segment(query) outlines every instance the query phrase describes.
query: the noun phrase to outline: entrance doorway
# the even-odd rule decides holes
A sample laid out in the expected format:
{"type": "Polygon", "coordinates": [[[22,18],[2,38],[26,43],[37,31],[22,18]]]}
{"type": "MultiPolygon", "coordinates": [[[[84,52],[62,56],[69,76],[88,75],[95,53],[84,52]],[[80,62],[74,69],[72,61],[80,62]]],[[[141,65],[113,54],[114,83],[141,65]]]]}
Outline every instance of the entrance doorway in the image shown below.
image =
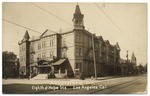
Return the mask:
{"type": "Polygon", "coordinates": [[[39,73],[42,74],[47,74],[51,72],[51,67],[47,66],[48,67],[39,67],[39,73]]]}

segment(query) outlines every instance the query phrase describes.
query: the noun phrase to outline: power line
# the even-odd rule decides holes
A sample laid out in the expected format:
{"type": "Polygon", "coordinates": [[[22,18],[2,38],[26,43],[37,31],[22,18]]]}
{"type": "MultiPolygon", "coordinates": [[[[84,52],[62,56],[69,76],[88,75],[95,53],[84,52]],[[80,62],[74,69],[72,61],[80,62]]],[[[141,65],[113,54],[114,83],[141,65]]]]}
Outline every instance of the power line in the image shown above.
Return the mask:
{"type": "Polygon", "coordinates": [[[119,27],[113,20],[109,17],[103,9],[102,10],[96,2],[95,4],[100,10],[112,23],[122,34],[123,32],[123,34],[129,41],[131,43],[134,45],[135,45],[126,35],[119,27]]]}
{"type": "MultiPolygon", "coordinates": [[[[2,19],[2,20],[12,24],[26,29],[30,30],[39,34],[44,34],[42,33],[32,29],[19,24],[13,22],[5,19],[2,19]]],[[[48,30],[56,34],[60,34],[56,32],[49,29],[48,30]]]]}
{"type": "Polygon", "coordinates": [[[32,4],[42,10],[53,16],[58,19],[62,21],[71,26],[73,25],[67,22],[61,18],[57,16],[52,13],[51,13],[43,8],[31,2],[31,4],[32,4]]]}
{"type": "Polygon", "coordinates": [[[2,19],[2,20],[12,24],[26,29],[30,30],[39,34],[43,34],[42,33],[32,29],[19,24],[13,22],[5,19],[2,19]]]}
{"type": "MultiPolygon", "coordinates": [[[[30,30],[39,34],[44,34],[42,33],[41,33],[32,29],[19,24],[17,24],[8,20],[4,19],[1,20],[3,20],[14,25],[24,28],[30,30]]],[[[48,30],[57,34],[60,34],[56,32],[49,29],[48,30]]],[[[67,42],[68,43],[75,45],[73,43],[67,42]]],[[[52,38],[54,38],[53,36],[52,38]]],[[[66,41],[65,40],[65,42],[66,42],[66,41]]]]}
{"type": "Polygon", "coordinates": [[[57,34],[61,34],[55,31],[51,31],[53,30],[47,29],[49,30],[48,33],[49,31],[54,33],[57,34]]]}

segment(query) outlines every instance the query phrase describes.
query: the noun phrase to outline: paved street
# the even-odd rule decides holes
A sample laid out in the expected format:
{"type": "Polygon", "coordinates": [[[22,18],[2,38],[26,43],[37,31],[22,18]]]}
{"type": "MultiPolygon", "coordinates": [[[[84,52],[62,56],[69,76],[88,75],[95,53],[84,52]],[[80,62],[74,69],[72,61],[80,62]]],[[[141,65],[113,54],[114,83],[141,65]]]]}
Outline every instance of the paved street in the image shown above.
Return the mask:
{"type": "MultiPolygon", "coordinates": [[[[47,85],[51,82],[46,80],[44,81],[46,81],[44,85],[49,87],[43,87],[48,89],[45,90],[41,88],[44,88],[38,85],[43,84],[43,82],[35,84],[35,80],[34,83],[30,80],[29,79],[30,83],[29,85],[26,79],[26,83],[17,85],[16,83],[12,84],[5,84],[3,87],[3,92],[6,93],[34,93],[51,94],[63,94],[61,93],[68,94],[126,94],[139,93],[143,94],[146,93],[147,79],[146,74],[143,75],[135,76],[134,76],[118,78],[113,78],[93,80],[88,80],[90,79],[85,80],[81,81],[83,80],[73,79],[69,80],[69,79],[65,81],[62,80],[61,79],[53,80],[53,84],[55,82],[59,83],[60,80],[61,80],[61,88],[60,85],[57,91],[57,86],[47,85]],[[69,84],[70,81],[73,85],[62,85],[64,84],[69,84]],[[56,90],[54,90],[54,87],[56,87],[56,90]],[[81,82],[79,83],[77,85],[77,82],[81,82]],[[69,83],[66,83],[67,82],[69,83]],[[39,90],[36,90],[37,89],[39,90]]],[[[9,81],[8,79],[7,81],[9,81]]]]}
{"type": "Polygon", "coordinates": [[[64,93],[68,94],[66,93],[75,94],[73,93],[78,94],[126,94],[139,93],[143,94],[147,92],[145,92],[147,83],[146,79],[146,75],[142,75],[144,76],[137,76],[129,77],[117,78],[105,80],[104,81],[95,83],[94,85],[106,85],[106,89],[95,89],[89,90],[83,89],[77,90],[79,89],[70,89],[72,88],[65,90],[63,90],[49,91],[45,93],[55,93],[57,94],[62,93],[66,94],[64,93]]]}

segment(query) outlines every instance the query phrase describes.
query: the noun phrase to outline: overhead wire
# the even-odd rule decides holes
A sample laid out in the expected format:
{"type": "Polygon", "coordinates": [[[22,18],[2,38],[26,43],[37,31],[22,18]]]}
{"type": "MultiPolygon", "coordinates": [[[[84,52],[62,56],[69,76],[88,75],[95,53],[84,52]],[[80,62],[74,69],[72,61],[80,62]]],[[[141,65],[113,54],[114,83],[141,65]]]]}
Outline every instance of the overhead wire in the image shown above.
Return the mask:
{"type": "Polygon", "coordinates": [[[43,34],[42,33],[30,28],[24,26],[13,22],[5,19],[3,18],[2,20],[12,24],[26,29],[30,30],[39,34],[43,34]]]}
{"type": "Polygon", "coordinates": [[[31,4],[32,4],[42,10],[49,14],[62,21],[71,26],[73,25],[67,22],[63,19],[59,17],[48,11],[34,3],[31,2],[31,4]]]}
{"type": "Polygon", "coordinates": [[[112,23],[119,31],[122,35],[123,33],[123,36],[125,36],[129,42],[132,46],[134,45],[135,48],[135,44],[127,37],[129,36],[126,36],[126,35],[120,28],[111,18],[97,3],[94,3],[100,10],[112,23]],[[132,44],[131,44],[131,43],[132,43],[132,44]]]}

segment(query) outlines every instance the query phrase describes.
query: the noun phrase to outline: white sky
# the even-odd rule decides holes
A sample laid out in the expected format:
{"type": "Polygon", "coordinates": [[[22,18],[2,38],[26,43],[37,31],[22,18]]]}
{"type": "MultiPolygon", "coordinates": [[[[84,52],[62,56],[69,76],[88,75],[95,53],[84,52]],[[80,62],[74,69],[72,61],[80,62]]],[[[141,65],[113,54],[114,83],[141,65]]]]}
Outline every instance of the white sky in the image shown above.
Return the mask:
{"type": "MultiPolygon", "coordinates": [[[[97,35],[102,35],[104,40],[109,40],[111,44],[116,44],[116,42],[118,42],[120,46],[121,50],[120,54],[122,59],[126,59],[126,52],[128,49],[129,53],[129,58],[130,58],[133,51],[134,51],[138,63],[142,63],[144,65],[147,61],[147,5],[143,3],[134,4],[136,3],[129,4],[125,3],[120,4],[120,3],[114,4],[116,3],[100,3],[98,4],[105,12],[119,27],[122,31],[119,31],[114,25],[100,10],[94,3],[79,3],[79,4],[81,11],[84,15],[84,20],[85,28],[89,30],[91,32],[96,34],[97,35]],[[101,7],[104,5],[102,4],[105,4],[105,7],[101,7]]],[[[47,29],[49,29],[55,31],[59,31],[60,27],[62,30],[66,30],[73,28],[73,27],[67,24],[53,16],[38,8],[32,4],[30,3],[3,3],[3,11],[2,18],[13,22],[30,28],[38,31],[42,33],[47,29]]],[[[2,50],[5,51],[11,51],[18,55],[19,54],[19,50],[18,41],[20,41],[23,37],[26,30],[26,29],[17,26],[9,23],[5,21],[2,21],[3,30],[2,31],[2,50]]],[[[37,5],[41,7],[66,21],[67,22],[71,24],[73,24],[72,22],[73,14],[75,10],[76,3],[34,3],[37,5]]],[[[32,31],[28,30],[30,37],[34,36],[38,36],[41,34],[38,34],[32,31]]]]}

